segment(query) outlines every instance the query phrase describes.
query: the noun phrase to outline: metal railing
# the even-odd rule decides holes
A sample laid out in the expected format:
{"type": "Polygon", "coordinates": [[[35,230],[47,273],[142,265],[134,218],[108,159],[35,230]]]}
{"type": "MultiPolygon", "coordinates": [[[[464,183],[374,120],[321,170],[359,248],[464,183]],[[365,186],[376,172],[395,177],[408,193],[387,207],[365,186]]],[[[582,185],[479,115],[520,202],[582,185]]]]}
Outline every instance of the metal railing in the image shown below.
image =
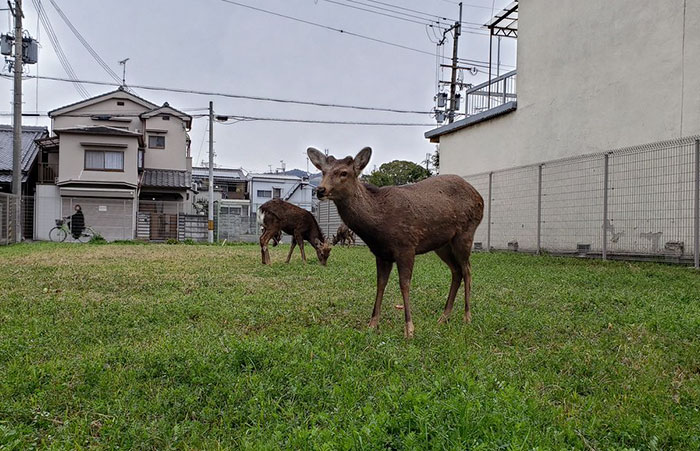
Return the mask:
{"type": "Polygon", "coordinates": [[[38,182],[46,184],[55,184],[56,180],[58,176],[58,164],[52,163],[38,163],[38,182]]]}
{"type": "Polygon", "coordinates": [[[611,258],[664,260],[669,262],[692,263],[700,269],[700,137],[691,137],[536,164],[464,177],[484,196],[485,205],[484,218],[475,235],[475,249],[542,252],[611,258]]]}
{"type": "Polygon", "coordinates": [[[468,117],[487,111],[517,99],[516,92],[516,83],[517,71],[514,70],[468,89],[465,94],[465,115],[468,117]]]}

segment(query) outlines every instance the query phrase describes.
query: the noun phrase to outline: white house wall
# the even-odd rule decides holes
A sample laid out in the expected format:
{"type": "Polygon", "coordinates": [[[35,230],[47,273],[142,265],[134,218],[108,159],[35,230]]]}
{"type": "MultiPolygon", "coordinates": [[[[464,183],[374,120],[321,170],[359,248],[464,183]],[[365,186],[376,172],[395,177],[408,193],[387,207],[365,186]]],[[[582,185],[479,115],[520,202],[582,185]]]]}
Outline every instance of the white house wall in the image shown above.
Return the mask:
{"type": "Polygon", "coordinates": [[[518,106],[516,111],[440,137],[441,173],[472,174],[576,155],[700,134],[700,3],[681,0],[590,0],[583,2],[568,2],[565,8],[550,0],[528,0],[520,3],[519,16],[517,95],[518,106]]]}

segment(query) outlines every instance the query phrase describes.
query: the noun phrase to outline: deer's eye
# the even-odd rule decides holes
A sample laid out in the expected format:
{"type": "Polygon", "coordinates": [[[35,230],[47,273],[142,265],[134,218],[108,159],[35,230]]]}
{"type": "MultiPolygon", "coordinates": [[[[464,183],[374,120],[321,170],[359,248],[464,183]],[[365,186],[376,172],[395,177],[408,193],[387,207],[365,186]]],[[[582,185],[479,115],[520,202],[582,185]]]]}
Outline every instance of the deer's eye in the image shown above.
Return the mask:
{"type": "Polygon", "coordinates": [[[346,171],[341,171],[340,174],[341,177],[346,177],[348,174],[348,172],[346,171]]]}

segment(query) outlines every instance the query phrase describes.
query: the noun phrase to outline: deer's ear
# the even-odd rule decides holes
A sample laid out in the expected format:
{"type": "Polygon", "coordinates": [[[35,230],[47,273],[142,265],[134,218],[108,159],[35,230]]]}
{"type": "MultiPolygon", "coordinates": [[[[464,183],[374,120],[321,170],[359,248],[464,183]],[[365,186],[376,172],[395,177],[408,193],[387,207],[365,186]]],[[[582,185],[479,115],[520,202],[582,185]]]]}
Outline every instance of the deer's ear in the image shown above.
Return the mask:
{"type": "Polygon", "coordinates": [[[315,148],[309,147],[307,150],[307,154],[310,160],[315,167],[322,171],[323,171],[327,164],[327,160],[326,156],[322,152],[315,148]]]}
{"type": "Polygon", "coordinates": [[[372,151],[370,147],[365,147],[355,156],[353,164],[355,170],[358,176],[365,167],[366,167],[369,162],[371,155],[372,151]]]}

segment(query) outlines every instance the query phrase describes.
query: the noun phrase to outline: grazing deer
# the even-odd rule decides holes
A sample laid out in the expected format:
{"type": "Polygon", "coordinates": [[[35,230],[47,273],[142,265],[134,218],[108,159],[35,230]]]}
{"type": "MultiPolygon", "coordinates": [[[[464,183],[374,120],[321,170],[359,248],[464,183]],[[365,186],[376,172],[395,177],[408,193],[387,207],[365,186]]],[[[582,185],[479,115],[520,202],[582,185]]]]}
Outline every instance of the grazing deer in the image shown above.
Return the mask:
{"type": "Polygon", "coordinates": [[[292,244],[285,263],[289,263],[295,246],[299,245],[302,259],[305,263],[304,240],[308,241],[316,251],[320,263],[325,266],[331,250],[331,246],[325,238],[316,220],[311,213],[297,206],[279,199],[272,199],[258,208],[258,222],[262,227],[260,242],[263,264],[271,264],[268,245],[271,238],[277,243],[281,238],[282,231],[292,236],[292,244]]]}
{"type": "Polygon", "coordinates": [[[339,160],[310,147],[307,152],[311,161],[323,174],[322,182],[317,189],[317,197],[333,200],[343,221],[366,243],[376,258],[377,276],[377,289],[374,307],[369,326],[376,329],[378,325],[383,295],[394,261],[398,266],[400,288],[404,304],[405,326],[405,337],[413,337],[414,329],[411,314],[409,292],[415,256],[434,250],[449,267],[453,275],[446,305],[438,322],[443,323],[447,321],[453,307],[454,300],[463,279],[465,283],[465,322],[471,322],[470,299],[471,278],[470,257],[474,234],[482,218],[484,202],[480,194],[468,183],[460,177],[453,175],[440,175],[409,185],[378,188],[372,185],[362,183],[358,178],[370,159],[372,149],[365,147],[353,158],[349,156],[339,160]]]}
{"type": "Polygon", "coordinates": [[[334,246],[339,243],[342,245],[349,245],[353,244],[354,245],[356,241],[354,232],[348,228],[345,224],[341,224],[338,228],[336,233],[333,237],[332,243],[334,246]]]}

